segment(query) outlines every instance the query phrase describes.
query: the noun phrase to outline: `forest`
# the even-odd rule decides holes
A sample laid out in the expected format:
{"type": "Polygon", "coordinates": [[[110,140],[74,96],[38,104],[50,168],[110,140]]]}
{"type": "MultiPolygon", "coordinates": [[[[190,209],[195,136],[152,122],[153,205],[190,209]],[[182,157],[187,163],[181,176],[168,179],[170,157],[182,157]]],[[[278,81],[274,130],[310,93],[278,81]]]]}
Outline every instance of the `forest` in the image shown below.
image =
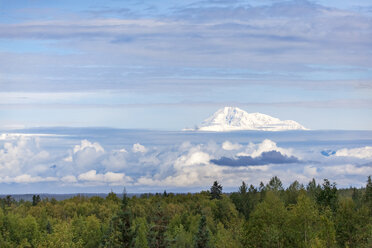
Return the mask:
{"type": "Polygon", "coordinates": [[[261,183],[257,186],[249,185],[244,182],[232,193],[223,192],[223,186],[216,181],[205,191],[199,193],[175,194],[166,192],[129,197],[126,192],[120,198],[113,192],[109,193],[106,198],[77,196],[66,200],[42,199],[35,194],[32,201],[15,201],[10,194],[0,200],[0,247],[142,247],[213,247],[217,248],[246,247],[372,247],[372,181],[369,175],[365,187],[357,188],[338,189],[335,184],[328,180],[318,183],[313,179],[306,186],[295,181],[285,189],[279,177],[273,177],[267,184],[261,183]]]}

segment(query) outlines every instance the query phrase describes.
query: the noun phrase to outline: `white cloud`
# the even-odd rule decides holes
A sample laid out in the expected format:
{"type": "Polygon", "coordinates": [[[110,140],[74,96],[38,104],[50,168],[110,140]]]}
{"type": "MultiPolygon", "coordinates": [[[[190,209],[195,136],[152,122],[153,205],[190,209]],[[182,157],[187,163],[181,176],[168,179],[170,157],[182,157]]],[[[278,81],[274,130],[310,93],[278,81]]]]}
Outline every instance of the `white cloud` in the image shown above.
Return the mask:
{"type": "Polygon", "coordinates": [[[312,166],[305,166],[303,171],[304,173],[305,174],[309,176],[315,177],[317,174],[317,168],[312,166]]]}
{"type": "Polygon", "coordinates": [[[75,145],[72,151],[64,160],[66,162],[74,162],[77,167],[80,168],[86,168],[95,164],[97,164],[98,159],[99,159],[104,155],[105,151],[101,145],[97,142],[93,142],[93,143],[87,140],[81,140],[81,144],[79,145],[75,145]]]}
{"type": "Polygon", "coordinates": [[[183,187],[192,186],[200,186],[205,184],[207,179],[209,185],[210,178],[220,178],[223,174],[223,167],[218,166],[209,163],[211,155],[203,150],[209,150],[209,148],[201,145],[191,146],[189,143],[186,147],[183,143],[180,148],[181,149],[175,159],[170,153],[171,159],[165,159],[168,163],[161,165],[158,171],[153,175],[140,177],[137,182],[138,185],[159,186],[183,187]],[[187,154],[182,154],[187,147],[188,149],[187,154]]]}
{"type": "Polygon", "coordinates": [[[97,174],[96,170],[90,170],[90,171],[83,173],[78,176],[78,179],[81,181],[93,182],[100,183],[106,183],[114,185],[118,185],[130,182],[132,181],[132,179],[124,174],[125,173],[120,173],[108,172],[104,174],[97,174]]]}
{"type": "Polygon", "coordinates": [[[142,153],[146,153],[147,151],[146,147],[138,143],[134,144],[133,143],[132,151],[136,153],[138,152],[142,153]]]}
{"type": "Polygon", "coordinates": [[[184,166],[188,166],[202,164],[208,164],[210,160],[210,155],[204,152],[198,151],[193,152],[193,151],[185,155],[180,156],[175,162],[175,167],[179,168],[184,166]]]}
{"type": "Polygon", "coordinates": [[[97,153],[102,152],[103,154],[104,150],[103,147],[98,143],[96,142],[92,143],[87,140],[82,140],[80,145],[75,145],[73,151],[75,154],[88,148],[93,148],[97,153]]]}
{"type": "Polygon", "coordinates": [[[238,150],[243,146],[237,143],[234,144],[229,141],[225,141],[222,145],[222,147],[223,149],[229,151],[234,150],[238,150]]]}
{"type": "Polygon", "coordinates": [[[125,151],[119,150],[121,151],[114,151],[109,154],[102,162],[102,163],[108,171],[109,170],[113,170],[115,171],[120,170],[125,168],[127,164],[126,159],[126,158],[128,155],[129,154],[125,151]]]}
{"type": "Polygon", "coordinates": [[[24,174],[14,177],[8,177],[8,176],[2,179],[0,177],[0,182],[11,183],[30,183],[47,182],[58,181],[58,178],[54,177],[43,177],[45,178],[38,176],[32,176],[28,174],[24,174]]]}
{"type": "Polygon", "coordinates": [[[278,147],[276,143],[268,139],[266,139],[260,143],[257,144],[251,143],[247,146],[244,152],[241,152],[236,155],[239,156],[249,156],[254,157],[252,158],[259,157],[263,152],[276,151],[277,151],[284,155],[291,156],[292,156],[292,149],[287,149],[278,147]]]}
{"type": "Polygon", "coordinates": [[[69,156],[63,159],[63,161],[68,162],[73,162],[73,158],[70,154],[69,156]]]}
{"type": "Polygon", "coordinates": [[[128,153],[126,149],[124,148],[123,148],[119,150],[119,152],[124,153],[128,153]]]}
{"type": "Polygon", "coordinates": [[[67,183],[76,183],[77,181],[76,177],[72,175],[68,175],[61,178],[61,180],[62,182],[67,183]]]}
{"type": "Polygon", "coordinates": [[[344,157],[354,157],[362,159],[367,158],[371,158],[372,156],[372,147],[370,146],[366,146],[364,147],[349,149],[346,148],[342,149],[336,151],[335,156],[344,157]]]}
{"type": "Polygon", "coordinates": [[[371,175],[372,173],[372,167],[366,166],[361,166],[361,167],[351,164],[347,164],[343,165],[340,165],[324,167],[322,169],[322,174],[330,175],[334,176],[335,175],[340,175],[344,176],[351,175],[365,175],[363,176],[371,175]]]}
{"type": "Polygon", "coordinates": [[[6,142],[3,145],[3,149],[0,149],[0,176],[14,176],[19,175],[28,171],[32,170],[36,165],[39,166],[46,163],[50,160],[50,154],[46,151],[40,149],[39,138],[37,137],[16,136],[16,138],[6,142]]]}

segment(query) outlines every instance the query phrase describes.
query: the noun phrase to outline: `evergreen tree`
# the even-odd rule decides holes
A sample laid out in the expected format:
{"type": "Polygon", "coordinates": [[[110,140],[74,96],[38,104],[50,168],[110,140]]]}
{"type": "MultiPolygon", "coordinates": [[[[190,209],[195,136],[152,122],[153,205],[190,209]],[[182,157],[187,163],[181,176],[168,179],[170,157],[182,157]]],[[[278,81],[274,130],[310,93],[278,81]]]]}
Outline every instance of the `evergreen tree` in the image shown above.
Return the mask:
{"type": "Polygon", "coordinates": [[[169,223],[166,213],[164,212],[164,208],[162,207],[160,202],[158,202],[154,212],[151,217],[153,224],[150,229],[150,247],[167,247],[167,241],[165,238],[165,233],[167,229],[168,221],[169,223]]]}
{"type": "Polygon", "coordinates": [[[286,205],[293,204],[295,204],[299,195],[301,189],[303,189],[303,185],[301,185],[296,179],[285,191],[285,201],[286,205]]]}
{"type": "Polygon", "coordinates": [[[366,188],[365,193],[365,197],[364,195],[365,202],[367,206],[370,210],[371,216],[372,214],[372,181],[371,176],[368,176],[366,188]]]}
{"type": "MultiPolygon", "coordinates": [[[[129,199],[124,188],[123,196],[119,212],[118,214],[113,216],[110,222],[110,224],[106,234],[105,235],[103,241],[103,246],[111,248],[122,247],[132,247],[133,235],[131,227],[132,217],[131,213],[128,207],[129,199]]],[[[112,197],[108,198],[109,199],[112,197]]]]}
{"type": "Polygon", "coordinates": [[[266,188],[263,182],[261,180],[259,187],[260,197],[259,201],[260,200],[261,203],[264,199],[266,194],[266,188]]]}
{"type": "Polygon", "coordinates": [[[244,181],[243,181],[241,186],[239,188],[238,193],[241,195],[245,195],[247,193],[248,189],[244,181]]]}
{"type": "Polygon", "coordinates": [[[308,184],[306,188],[307,191],[309,196],[314,200],[316,200],[318,195],[320,191],[321,190],[319,185],[317,185],[315,179],[313,178],[308,184]]]}
{"type": "Polygon", "coordinates": [[[33,195],[32,202],[32,206],[36,206],[41,200],[40,195],[33,195]]]}
{"type": "Polygon", "coordinates": [[[120,221],[118,227],[120,231],[121,235],[121,239],[120,240],[122,243],[123,247],[131,247],[132,243],[133,234],[132,233],[131,226],[132,216],[130,211],[128,207],[129,199],[125,190],[124,188],[122,203],[121,204],[121,211],[120,211],[118,216],[120,221]]]}
{"type": "Polygon", "coordinates": [[[277,191],[282,191],[283,189],[281,180],[276,176],[274,176],[274,178],[273,176],[269,182],[266,187],[268,190],[277,191]]]}
{"type": "Polygon", "coordinates": [[[328,179],[324,179],[324,182],[317,196],[317,201],[320,206],[326,207],[328,206],[333,211],[335,211],[337,207],[338,203],[338,194],[337,190],[336,185],[335,183],[331,184],[330,183],[328,179]]]}
{"type": "Polygon", "coordinates": [[[358,188],[353,187],[352,190],[352,199],[354,202],[357,208],[361,208],[360,207],[362,203],[362,194],[361,190],[356,189],[358,188]]]}
{"type": "Polygon", "coordinates": [[[206,248],[210,247],[209,240],[210,240],[209,233],[207,226],[206,217],[205,215],[202,215],[201,219],[200,219],[198,231],[195,237],[194,242],[194,247],[197,248],[206,248]]]}
{"type": "Polygon", "coordinates": [[[48,234],[51,234],[53,232],[52,225],[51,226],[49,219],[46,226],[46,230],[48,234]]]}
{"type": "Polygon", "coordinates": [[[233,202],[234,203],[237,210],[244,215],[245,218],[248,219],[250,213],[253,209],[257,201],[257,190],[252,184],[248,189],[247,187],[244,181],[243,181],[241,186],[239,188],[238,193],[232,193],[230,197],[233,202]]]}
{"type": "Polygon", "coordinates": [[[246,217],[247,220],[248,216],[248,193],[248,189],[244,181],[243,181],[241,186],[239,188],[238,193],[233,193],[231,196],[231,198],[235,205],[236,209],[246,217]]]}
{"type": "Polygon", "coordinates": [[[212,199],[220,199],[222,194],[222,189],[223,189],[222,185],[221,185],[216,181],[215,180],[210,190],[211,198],[212,199]]]}

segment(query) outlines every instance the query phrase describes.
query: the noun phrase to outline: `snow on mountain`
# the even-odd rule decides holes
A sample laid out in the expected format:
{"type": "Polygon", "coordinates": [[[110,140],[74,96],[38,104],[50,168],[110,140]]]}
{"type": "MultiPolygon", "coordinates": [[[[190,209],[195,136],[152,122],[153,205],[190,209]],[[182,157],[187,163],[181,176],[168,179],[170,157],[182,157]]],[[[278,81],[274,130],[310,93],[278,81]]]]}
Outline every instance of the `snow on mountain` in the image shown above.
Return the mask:
{"type": "Polygon", "coordinates": [[[197,131],[205,131],[222,132],[226,131],[249,130],[274,131],[299,130],[307,130],[305,127],[296,122],[292,120],[285,120],[283,121],[277,118],[272,117],[268,115],[259,113],[248,113],[245,111],[236,107],[224,107],[216,112],[210,117],[203,121],[202,124],[195,129],[197,131]]]}

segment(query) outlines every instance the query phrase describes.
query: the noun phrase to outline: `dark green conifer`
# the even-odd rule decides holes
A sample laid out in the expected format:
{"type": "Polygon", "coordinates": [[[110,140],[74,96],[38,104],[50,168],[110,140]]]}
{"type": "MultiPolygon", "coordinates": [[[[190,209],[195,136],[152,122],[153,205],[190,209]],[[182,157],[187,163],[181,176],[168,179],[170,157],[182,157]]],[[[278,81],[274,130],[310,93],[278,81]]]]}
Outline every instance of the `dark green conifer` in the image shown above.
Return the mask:
{"type": "Polygon", "coordinates": [[[206,248],[210,247],[209,242],[210,237],[209,236],[209,232],[207,226],[206,218],[204,214],[200,219],[198,231],[195,237],[194,246],[196,248],[206,248]]]}
{"type": "Polygon", "coordinates": [[[222,185],[221,185],[216,181],[215,180],[210,190],[211,198],[212,199],[220,199],[222,194],[222,189],[223,189],[222,185]]]}

